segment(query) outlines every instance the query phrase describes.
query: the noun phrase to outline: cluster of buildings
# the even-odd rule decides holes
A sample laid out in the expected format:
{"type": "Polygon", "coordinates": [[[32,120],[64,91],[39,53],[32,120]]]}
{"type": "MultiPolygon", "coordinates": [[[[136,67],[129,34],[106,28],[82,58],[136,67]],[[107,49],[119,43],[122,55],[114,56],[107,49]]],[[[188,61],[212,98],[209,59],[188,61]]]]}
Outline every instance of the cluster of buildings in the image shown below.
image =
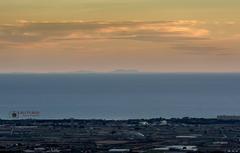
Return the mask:
{"type": "Polygon", "coordinates": [[[73,119],[59,120],[0,120],[0,152],[11,153],[80,153],[160,153],[194,153],[202,152],[213,153],[217,152],[230,153],[240,152],[240,120],[207,119],[195,119],[191,118],[173,119],[166,119],[158,118],[160,119],[138,120],[77,120],[73,119]]]}

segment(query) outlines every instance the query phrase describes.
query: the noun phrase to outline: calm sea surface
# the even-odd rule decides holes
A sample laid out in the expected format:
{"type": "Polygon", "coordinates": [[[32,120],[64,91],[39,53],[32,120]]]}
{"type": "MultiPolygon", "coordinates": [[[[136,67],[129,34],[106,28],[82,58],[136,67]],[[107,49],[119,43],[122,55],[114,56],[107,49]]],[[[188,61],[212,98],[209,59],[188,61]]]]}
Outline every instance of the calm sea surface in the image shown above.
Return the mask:
{"type": "Polygon", "coordinates": [[[40,111],[40,118],[93,118],[116,119],[141,118],[170,117],[182,117],[186,116],[195,117],[212,117],[223,114],[240,115],[240,74],[0,74],[0,118],[9,118],[9,112],[14,111],[40,111]]]}

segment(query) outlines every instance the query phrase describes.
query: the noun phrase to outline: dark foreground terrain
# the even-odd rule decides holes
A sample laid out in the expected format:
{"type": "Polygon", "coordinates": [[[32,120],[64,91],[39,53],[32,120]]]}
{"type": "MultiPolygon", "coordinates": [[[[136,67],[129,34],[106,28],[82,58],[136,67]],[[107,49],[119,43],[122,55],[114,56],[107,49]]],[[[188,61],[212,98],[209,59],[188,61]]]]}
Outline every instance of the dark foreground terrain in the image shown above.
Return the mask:
{"type": "Polygon", "coordinates": [[[113,152],[135,152],[158,153],[165,152],[169,153],[200,152],[240,152],[240,120],[204,119],[187,118],[177,119],[166,119],[158,118],[160,119],[138,120],[78,120],[74,119],[58,120],[0,120],[0,152],[49,153],[53,152],[74,153],[79,153],[83,152],[87,153],[100,152],[98,153],[113,152]]]}

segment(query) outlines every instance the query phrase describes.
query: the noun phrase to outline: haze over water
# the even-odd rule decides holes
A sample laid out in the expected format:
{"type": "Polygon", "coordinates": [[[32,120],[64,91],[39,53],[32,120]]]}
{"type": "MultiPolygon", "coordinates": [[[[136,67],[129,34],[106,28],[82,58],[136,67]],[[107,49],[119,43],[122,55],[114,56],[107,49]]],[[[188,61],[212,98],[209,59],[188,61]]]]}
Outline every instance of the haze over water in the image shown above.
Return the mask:
{"type": "Polygon", "coordinates": [[[9,118],[9,112],[14,111],[40,111],[40,118],[68,118],[72,117],[76,118],[112,119],[147,118],[168,117],[183,117],[187,116],[192,117],[215,117],[223,114],[240,115],[240,74],[196,74],[0,74],[0,118],[9,118]]]}

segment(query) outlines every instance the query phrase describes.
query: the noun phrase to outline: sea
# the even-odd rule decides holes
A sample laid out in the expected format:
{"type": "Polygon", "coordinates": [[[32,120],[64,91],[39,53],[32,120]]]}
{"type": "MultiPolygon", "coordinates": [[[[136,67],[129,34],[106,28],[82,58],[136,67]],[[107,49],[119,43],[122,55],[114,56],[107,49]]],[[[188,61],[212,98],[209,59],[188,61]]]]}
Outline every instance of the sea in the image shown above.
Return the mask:
{"type": "Polygon", "coordinates": [[[198,117],[213,118],[219,115],[240,115],[240,74],[234,73],[165,73],[144,73],[122,74],[108,73],[98,74],[94,73],[84,74],[79,73],[59,74],[11,74],[0,74],[0,119],[12,119],[11,112],[39,112],[38,116],[30,116],[30,118],[47,119],[67,119],[71,118],[82,119],[143,119],[164,117],[165,118],[198,117]]]}

